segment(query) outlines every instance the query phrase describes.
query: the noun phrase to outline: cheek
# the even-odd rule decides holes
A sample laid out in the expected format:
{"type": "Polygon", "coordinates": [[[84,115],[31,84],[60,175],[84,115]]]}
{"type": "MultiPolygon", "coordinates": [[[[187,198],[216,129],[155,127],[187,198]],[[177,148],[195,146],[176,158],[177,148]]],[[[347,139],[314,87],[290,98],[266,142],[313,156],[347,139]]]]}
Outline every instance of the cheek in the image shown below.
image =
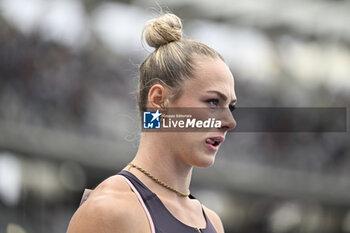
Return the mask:
{"type": "Polygon", "coordinates": [[[178,152],[181,157],[183,156],[188,157],[192,157],[193,154],[197,152],[200,147],[200,139],[199,135],[192,135],[194,134],[189,132],[185,133],[180,133],[180,132],[173,136],[171,144],[174,146],[174,150],[178,152]]]}
{"type": "Polygon", "coordinates": [[[204,144],[202,142],[203,135],[200,133],[184,133],[182,139],[181,137],[182,143],[182,151],[184,155],[185,156],[189,158],[195,158],[199,156],[203,153],[203,146],[204,144]]]}
{"type": "Polygon", "coordinates": [[[213,154],[208,154],[205,147],[204,139],[206,135],[202,133],[179,133],[176,139],[176,143],[180,146],[174,148],[177,152],[177,156],[184,162],[193,166],[200,167],[209,167],[214,163],[215,157],[213,154]]]}

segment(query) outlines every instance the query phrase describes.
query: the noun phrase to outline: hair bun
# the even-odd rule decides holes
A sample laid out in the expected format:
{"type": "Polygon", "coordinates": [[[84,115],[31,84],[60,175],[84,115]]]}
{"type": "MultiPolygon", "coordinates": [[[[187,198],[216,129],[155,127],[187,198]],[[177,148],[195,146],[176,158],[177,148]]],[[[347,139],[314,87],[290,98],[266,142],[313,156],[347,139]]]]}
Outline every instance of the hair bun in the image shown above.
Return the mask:
{"type": "Polygon", "coordinates": [[[171,42],[180,40],[182,37],[182,24],[180,18],[173,14],[169,13],[163,15],[158,18],[151,20],[144,26],[143,31],[147,44],[152,47],[157,48],[163,45],[167,44],[171,42]]]}

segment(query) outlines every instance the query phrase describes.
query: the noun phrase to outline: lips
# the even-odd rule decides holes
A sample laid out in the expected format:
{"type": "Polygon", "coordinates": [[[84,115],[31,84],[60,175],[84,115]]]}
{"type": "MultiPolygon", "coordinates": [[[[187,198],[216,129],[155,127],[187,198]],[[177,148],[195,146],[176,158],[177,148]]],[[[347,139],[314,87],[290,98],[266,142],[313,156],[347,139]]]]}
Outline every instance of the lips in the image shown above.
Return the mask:
{"type": "Polygon", "coordinates": [[[211,137],[206,139],[205,142],[209,149],[213,151],[217,151],[218,148],[220,144],[224,141],[224,137],[220,136],[216,136],[218,137],[211,137]]]}

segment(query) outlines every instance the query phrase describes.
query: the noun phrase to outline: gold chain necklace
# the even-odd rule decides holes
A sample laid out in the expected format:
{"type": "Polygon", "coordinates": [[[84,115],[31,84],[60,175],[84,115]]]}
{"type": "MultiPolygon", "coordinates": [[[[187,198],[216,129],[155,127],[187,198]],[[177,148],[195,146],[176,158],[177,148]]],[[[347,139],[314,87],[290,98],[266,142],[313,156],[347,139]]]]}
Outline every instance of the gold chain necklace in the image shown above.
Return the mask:
{"type": "Polygon", "coordinates": [[[176,193],[181,196],[186,197],[187,197],[191,194],[190,193],[186,194],[182,192],[177,190],[169,185],[163,182],[156,178],[147,171],[144,169],[132,163],[129,163],[130,166],[137,169],[146,175],[150,178],[157,183],[170,190],[176,193]]]}

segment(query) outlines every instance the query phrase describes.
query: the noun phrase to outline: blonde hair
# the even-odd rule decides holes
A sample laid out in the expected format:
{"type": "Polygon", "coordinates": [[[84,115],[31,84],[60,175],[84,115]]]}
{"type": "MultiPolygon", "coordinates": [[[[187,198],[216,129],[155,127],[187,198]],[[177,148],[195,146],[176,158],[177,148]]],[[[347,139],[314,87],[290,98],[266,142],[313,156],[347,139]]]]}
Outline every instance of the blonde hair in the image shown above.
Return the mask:
{"type": "Polygon", "coordinates": [[[164,85],[171,89],[175,98],[180,95],[181,84],[183,80],[192,78],[195,69],[193,60],[195,55],[205,56],[215,58],[223,59],[219,53],[205,44],[192,40],[182,38],[182,25],[181,21],[175,14],[168,13],[147,22],[144,27],[142,33],[148,45],[156,49],[144,60],[140,67],[140,78],[138,88],[138,102],[140,113],[146,110],[148,92],[153,85],[159,83],[164,85]]]}

